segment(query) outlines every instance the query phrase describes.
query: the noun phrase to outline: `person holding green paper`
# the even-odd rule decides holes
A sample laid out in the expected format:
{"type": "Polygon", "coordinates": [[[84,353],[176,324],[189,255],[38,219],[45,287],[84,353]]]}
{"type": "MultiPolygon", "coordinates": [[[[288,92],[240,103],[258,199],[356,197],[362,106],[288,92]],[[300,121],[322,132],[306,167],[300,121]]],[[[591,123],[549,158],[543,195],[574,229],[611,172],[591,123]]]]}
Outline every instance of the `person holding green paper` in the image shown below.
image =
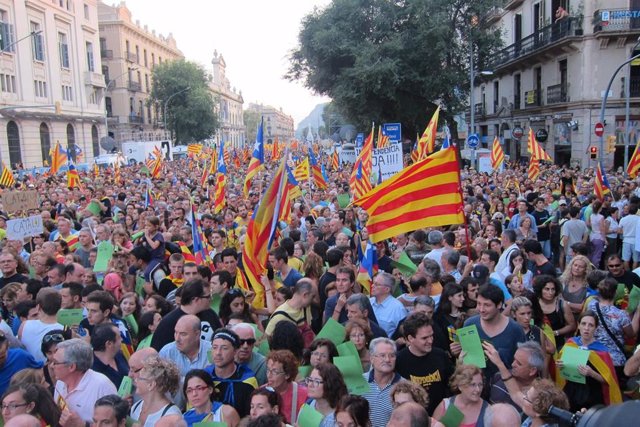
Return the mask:
{"type": "Polygon", "coordinates": [[[348,394],[346,385],[344,381],[341,373],[335,365],[328,363],[320,363],[311,372],[305,380],[307,387],[309,400],[306,402],[313,408],[324,416],[319,427],[333,427],[335,424],[335,411],[338,404],[342,398],[348,394]]]}
{"type": "Polygon", "coordinates": [[[446,425],[456,425],[456,421],[459,427],[484,427],[483,420],[484,414],[489,405],[481,396],[484,384],[483,372],[476,365],[466,365],[460,364],[456,369],[451,378],[451,388],[459,393],[449,398],[444,398],[434,411],[434,417],[442,423],[446,425]]]}

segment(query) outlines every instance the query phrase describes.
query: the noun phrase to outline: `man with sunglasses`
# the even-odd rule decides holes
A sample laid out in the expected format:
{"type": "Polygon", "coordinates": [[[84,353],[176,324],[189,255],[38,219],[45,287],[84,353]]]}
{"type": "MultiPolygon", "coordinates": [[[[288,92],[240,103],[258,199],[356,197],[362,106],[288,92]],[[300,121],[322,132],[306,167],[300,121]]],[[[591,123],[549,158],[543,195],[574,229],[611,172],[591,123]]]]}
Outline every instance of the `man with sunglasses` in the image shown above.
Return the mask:
{"type": "Polygon", "coordinates": [[[266,369],[266,358],[261,354],[256,351],[254,351],[256,342],[255,330],[249,323],[240,323],[235,325],[231,329],[238,335],[240,346],[235,357],[235,361],[240,364],[246,364],[255,374],[258,384],[264,384],[267,382],[266,369]]]}
{"type": "Polygon", "coordinates": [[[625,264],[618,254],[611,254],[606,258],[606,262],[605,264],[609,273],[609,277],[615,278],[618,283],[623,283],[630,292],[634,286],[640,287],[640,277],[633,272],[625,269],[625,264]]]}

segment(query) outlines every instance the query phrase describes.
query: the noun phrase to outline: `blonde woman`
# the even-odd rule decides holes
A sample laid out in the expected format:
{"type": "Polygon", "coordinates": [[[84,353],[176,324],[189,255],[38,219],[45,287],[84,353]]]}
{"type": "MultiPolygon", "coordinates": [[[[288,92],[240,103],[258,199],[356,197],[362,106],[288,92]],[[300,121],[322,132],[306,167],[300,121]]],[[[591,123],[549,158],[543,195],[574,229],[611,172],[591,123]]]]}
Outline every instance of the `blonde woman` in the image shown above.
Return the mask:
{"type": "Polygon", "coordinates": [[[459,393],[451,397],[443,399],[434,411],[434,418],[441,420],[444,416],[449,406],[453,405],[463,413],[464,417],[459,427],[475,427],[478,422],[482,422],[484,415],[489,403],[482,399],[481,394],[483,390],[484,383],[484,379],[481,369],[473,365],[459,365],[456,369],[450,381],[452,391],[459,393]]]}
{"type": "Polygon", "coordinates": [[[582,310],[584,302],[588,295],[587,277],[593,270],[593,266],[587,257],[583,255],[575,255],[567,265],[563,273],[560,277],[560,281],[563,286],[562,296],[565,302],[569,307],[575,316],[579,315],[582,310]]]}

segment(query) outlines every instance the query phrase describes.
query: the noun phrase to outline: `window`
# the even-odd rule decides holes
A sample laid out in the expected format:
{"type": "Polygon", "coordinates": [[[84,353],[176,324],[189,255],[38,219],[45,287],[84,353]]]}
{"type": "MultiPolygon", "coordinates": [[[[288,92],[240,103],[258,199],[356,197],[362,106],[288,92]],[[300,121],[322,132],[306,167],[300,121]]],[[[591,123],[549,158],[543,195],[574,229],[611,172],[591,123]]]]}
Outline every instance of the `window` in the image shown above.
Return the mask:
{"type": "Polygon", "coordinates": [[[129,56],[130,50],[130,43],[127,39],[125,42],[125,44],[127,57],[129,56]]]}
{"type": "Polygon", "coordinates": [[[98,156],[100,152],[99,139],[98,130],[96,125],[93,125],[91,130],[92,138],[92,146],[93,156],[96,157],[98,156]]]}
{"type": "Polygon", "coordinates": [[[7,136],[9,152],[10,163],[9,167],[13,168],[22,162],[21,153],[21,147],[20,134],[19,129],[17,125],[14,121],[10,121],[7,125],[7,136]]]}
{"type": "Polygon", "coordinates": [[[145,49],[143,50],[144,60],[144,66],[147,67],[148,67],[148,65],[147,50],[145,49]]]}
{"type": "Polygon", "coordinates": [[[137,45],[135,46],[136,52],[136,63],[140,64],[139,63],[139,59],[140,57],[139,50],[139,46],[137,45]]]}
{"type": "Polygon", "coordinates": [[[112,105],[112,101],[111,97],[105,97],[105,106],[107,113],[107,117],[111,117],[113,116],[112,105]]]}
{"type": "Polygon", "coordinates": [[[73,125],[69,123],[66,128],[67,140],[67,151],[70,156],[71,160],[75,162],[77,153],[77,147],[75,141],[75,131],[73,125]]]}
{"type": "Polygon", "coordinates": [[[48,96],[47,93],[47,83],[44,81],[38,80],[34,80],[34,84],[35,96],[41,98],[45,98],[48,96]]]}
{"type": "Polygon", "coordinates": [[[58,33],[59,50],[60,56],[60,63],[62,68],[70,68],[69,55],[69,48],[68,44],[67,35],[63,33],[58,33]]]}
{"type": "Polygon", "coordinates": [[[109,67],[105,65],[103,65],[102,68],[102,73],[104,76],[105,82],[108,86],[110,84],[109,71],[109,67]]]}
{"type": "Polygon", "coordinates": [[[88,71],[93,72],[95,71],[94,59],[93,54],[93,46],[91,42],[86,42],[86,46],[87,62],[88,71]]]}
{"type": "Polygon", "coordinates": [[[150,92],[149,87],[149,75],[147,74],[145,74],[145,84],[146,92],[148,93],[150,92]]]}
{"type": "Polygon", "coordinates": [[[0,9],[0,50],[4,52],[15,52],[15,45],[14,47],[15,40],[14,33],[14,29],[13,25],[8,23],[8,15],[6,11],[0,9]]]}
{"type": "Polygon", "coordinates": [[[49,159],[49,152],[51,148],[51,141],[49,128],[47,124],[43,122],[40,126],[40,131],[41,153],[43,161],[49,159]]]}
{"type": "Polygon", "coordinates": [[[84,16],[85,20],[89,20],[90,19],[89,6],[86,4],[84,4],[84,16]]]}
{"type": "Polygon", "coordinates": [[[154,68],[155,64],[155,54],[153,53],[151,53],[152,66],[152,70],[154,68]]]}
{"type": "Polygon", "coordinates": [[[73,101],[73,97],[72,88],[71,86],[63,85],[62,86],[62,92],[63,100],[66,101],[73,101]]]}
{"type": "Polygon", "coordinates": [[[15,76],[6,74],[0,74],[0,90],[3,92],[12,93],[16,93],[16,87],[15,76]]]}
{"type": "Polygon", "coordinates": [[[44,57],[43,42],[40,24],[36,22],[30,22],[31,31],[34,35],[32,37],[32,43],[33,59],[36,61],[44,61],[44,57]]]}

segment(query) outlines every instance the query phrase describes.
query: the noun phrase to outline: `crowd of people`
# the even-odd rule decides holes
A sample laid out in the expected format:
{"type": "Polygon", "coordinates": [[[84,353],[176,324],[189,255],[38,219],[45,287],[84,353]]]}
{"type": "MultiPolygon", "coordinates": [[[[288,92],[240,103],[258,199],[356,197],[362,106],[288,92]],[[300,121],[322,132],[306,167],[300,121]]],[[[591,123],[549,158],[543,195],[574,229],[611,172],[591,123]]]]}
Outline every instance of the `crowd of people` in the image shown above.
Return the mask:
{"type": "Polygon", "coordinates": [[[0,255],[0,380],[1,414],[5,426],[81,426],[90,425],[189,426],[202,422],[223,422],[229,427],[304,425],[352,427],[416,425],[429,426],[542,426],[560,423],[549,411],[550,405],[575,412],[601,404],[615,404],[637,397],[640,360],[635,344],[640,326],[639,226],[640,188],[620,174],[611,174],[612,192],[600,200],[593,195],[594,171],[544,166],[537,181],[528,180],[526,168],[516,165],[489,176],[464,167],[461,178],[466,224],[414,230],[376,244],[375,276],[362,279],[361,261],[368,242],[367,213],[351,203],[348,165],[330,171],[326,189],[302,181],[302,195],[293,201],[290,216],[280,222],[260,284],[247,283],[242,254],[248,224],[274,174],[276,162],[268,162],[255,178],[246,198],[242,190],[247,165],[228,165],[225,208],[216,213],[211,189],[201,188],[202,171],[195,159],[166,162],[161,178],[152,180],[137,166],[103,170],[99,176],[83,175],[81,188],[68,189],[62,177],[25,175],[14,191],[31,188],[39,192],[39,209],[16,213],[9,205],[0,207],[0,237],[6,237],[6,222],[11,218],[40,215],[46,231],[23,241],[3,239],[0,255]],[[456,331],[474,325],[482,342],[483,367],[471,362],[456,331]],[[565,353],[577,350],[589,351],[588,361],[576,368],[581,381],[567,378],[565,353]],[[202,237],[207,257],[197,257],[194,248],[202,237]],[[63,320],[61,313],[82,313],[75,321],[63,320]]]}

